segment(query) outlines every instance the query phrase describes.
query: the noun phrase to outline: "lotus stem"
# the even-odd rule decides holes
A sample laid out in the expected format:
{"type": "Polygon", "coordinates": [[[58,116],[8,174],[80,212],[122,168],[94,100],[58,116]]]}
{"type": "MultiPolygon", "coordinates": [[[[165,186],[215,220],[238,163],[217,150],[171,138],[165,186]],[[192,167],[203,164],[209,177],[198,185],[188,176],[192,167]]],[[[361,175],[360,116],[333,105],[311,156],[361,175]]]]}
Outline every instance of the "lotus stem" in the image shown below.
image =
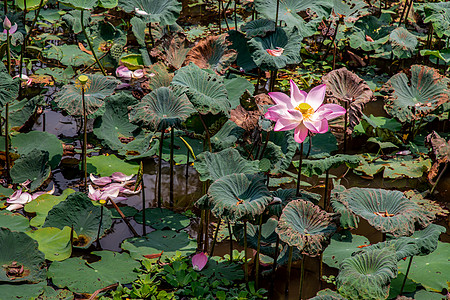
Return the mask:
{"type": "Polygon", "coordinates": [[[73,244],[74,232],[73,223],[71,226],[70,239],[71,249],[73,252],[73,244]]]}
{"type": "Polygon", "coordinates": [[[97,235],[97,240],[96,238],[97,244],[97,248],[100,249],[101,247],[99,239],[100,239],[100,235],[103,219],[103,212],[104,208],[102,203],[101,206],[101,211],[100,211],[101,213],[99,223],[97,235]]]}
{"type": "Polygon", "coordinates": [[[228,230],[229,234],[230,250],[230,263],[234,262],[233,261],[233,239],[231,225],[229,220],[228,222],[228,230]]]}
{"type": "Polygon", "coordinates": [[[270,131],[266,133],[266,139],[260,155],[259,154],[259,159],[260,161],[263,157],[263,156],[268,144],[271,132],[272,131],[270,131]]]}
{"type": "Polygon", "coordinates": [[[302,298],[303,283],[304,279],[305,260],[305,256],[302,257],[301,268],[300,280],[299,295],[299,300],[303,299],[302,298]]]}
{"type": "Polygon", "coordinates": [[[277,264],[279,253],[279,249],[280,239],[278,233],[277,236],[275,247],[275,254],[273,263],[272,268],[272,280],[270,286],[270,296],[274,295],[273,294],[275,278],[275,275],[277,264]]]}
{"type": "Polygon", "coordinates": [[[405,20],[405,25],[407,25],[408,20],[408,16],[413,3],[413,0],[411,0],[409,4],[408,8],[406,12],[405,18],[404,22],[405,20]]]}
{"type": "Polygon", "coordinates": [[[10,156],[9,152],[10,148],[9,139],[9,102],[6,103],[5,114],[5,145],[6,165],[6,175],[9,180],[10,177],[10,156]]]}
{"type": "Polygon", "coordinates": [[[170,158],[170,207],[173,207],[174,203],[174,148],[174,129],[172,126],[171,131],[170,158]]]}
{"type": "Polygon", "coordinates": [[[343,152],[346,153],[347,151],[347,131],[348,113],[348,101],[346,101],[344,100],[345,109],[344,122],[344,139],[343,152]]]}
{"type": "Polygon", "coordinates": [[[162,201],[161,197],[162,177],[162,154],[164,135],[164,129],[162,129],[161,132],[160,139],[159,152],[158,171],[158,195],[157,202],[158,208],[161,208],[162,201]]]}
{"type": "Polygon", "coordinates": [[[270,92],[273,92],[274,89],[277,76],[277,70],[272,70],[270,74],[271,74],[270,79],[270,83],[269,88],[270,92]]]}
{"type": "Polygon", "coordinates": [[[278,21],[279,8],[279,4],[280,0],[277,0],[276,8],[275,23],[275,28],[279,27],[278,26],[278,23],[277,25],[278,21]]]}
{"type": "Polygon", "coordinates": [[[322,284],[323,268],[323,253],[320,253],[320,257],[319,272],[319,284],[321,290],[322,288],[322,284]]]}
{"type": "MultiPolygon", "coordinates": [[[[146,235],[146,201],[145,203],[146,198],[145,193],[144,175],[144,173],[142,176],[141,188],[142,192],[141,194],[142,202],[142,236],[146,235]]],[[[141,163],[142,165],[142,160],[141,163]]]]}
{"type": "Polygon", "coordinates": [[[190,152],[188,148],[187,149],[187,155],[186,153],[187,158],[185,174],[185,198],[187,198],[188,192],[188,184],[189,174],[190,152]]]}
{"type": "Polygon", "coordinates": [[[83,19],[84,13],[84,9],[82,9],[81,12],[81,25],[83,33],[87,41],[91,51],[103,75],[105,76],[107,75],[104,69],[97,56],[94,48],[86,32],[84,23],[83,19]]]}
{"type": "Polygon", "coordinates": [[[407,9],[409,5],[409,0],[406,0],[405,3],[405,5],[401,15],[399,21],[398,27],[400,27],[402,23],[402,20],[407,9]]]}
{"type": "Polygon", "coordinates": [[[333,52],[332,70],[335,70],[336,68],[336,58],[337,46],[335,42],[333,42],[334,49],[333,52]]]}
{"type": "Polygon", "coordinates": [[[211,210],[205,210],[205,215],[204,232],[204,239],[203,248],[203,252],[208,253],[209,239],[208,233],[209,229],[210,211],[211,210]]]}
{"type": "Polygon", "coordinates": [[[418,126],[413,130],[413,134],[412,135],[411,140],[415,140],[414,139],[418,133],[420,129],[420,128],[422,125],[424,116],[423,115],[420,119],[418,126]]]}
{"type": "Polygon", "coordinates": [[[87,116],[86,112],[85,93],[85,88],[83,83],[81,88],[82,94],[83,117],[83,130],[84,128],[83,137],[83,143],[82,156],[83,176],[83,180],[85,191],[87,191],[87,158],[86,160],[87,154],[87,116]]]}
{"type": "Polygon", "coordinates": [[[117,205],[112,199],[108,199],[119,214],[128,227],[131,231],[135,237],[139,237],[139,235],[131,225],[123,213],[117,205]]]}
{"type": "Polygon", "coordinates": [[[447,163],[439,174],[439,175],[434,184],[433,185],[432,190],[431,188],[430,194],[434,194],[433,193],[438,183],[442,177],[445,172],[446,172],[448,165],[448,163],[447,163]]]}
{"type": "Polygon", "coordinates": [[[319,54],[323,46],[323,44],[325,40],[328,35],[329,31],[330,30],[333,23],[331,19],[329,25],[327,28],[327,30],[318,48],[317,54],[318,52],[319,54]]]}
{"type": "Polygon", "coordinates": [[[204,128],[207,141],[209,149],[209,150],[212,154],[212,147],[210,138],[210,134],[207,126],[206,125],[206,124],[203,119],[201,113],[198,114],[202,124],[204,128]]]}
{"type": "Polygon", "coordinates": [[[244,263],[245,281],[248,286],[248,265],[247,248],[247,222],[248,221],[244,220],[244,249],[245,261],[244,263]]]}
{"type": "Polygon", "coordinates": [[[331,42],[327,48],[327,50],[322,58],[322,60],[324,60],[328,54],[331,49],[331,48],[334,43],[338,32],[341,19],[341,16],[338,20],[337,24],[336,25],[335,31],[331,42]]]}
{"type": "Polygon", "coordinates": [[[259,288],[259,267],[260,263],[259,262],[260,248],[262,229],[262,223],[263,217],[261,213],[259,220],[259,228],[257,246],[257,251],[255,257],[255,286],[257,291],[259,288]]]}
{"type": "Polygon", "coordinates": [[[223,1],[219,0],[218,1],[218,20],[219,34],[223,33],[222,32],[221,23],[221,2],[223,1]]]}
{"type": "Polygon", "coordinates": [[[408,265],[406,273],[403,281],[402,284],[400,291],[400,295],[404,294],[403,293],[404,287],[409,273],[412,262],[413,256],[410,256],[408,265]]]}
{"type": "Polygon", "coordinates": [[[255,90],[254,95],[257,95],[259,90],[259,86],[261,77],[261,70],[262,69],[258,68],[258,72],[257,81],[255,86],[255,90]]]}
{"type": "Polygon", "coordinates": [[[309,139],[308,150],[308,151],[306,155],[306,159],[308,159],[309,156],[312,149],[312,136],[310,132],[308,132],[309,139]]]}
{"type": "Polygon", "coordinates": [[[239,0],[235,0],[234,3],[234,16],[235,30],[238,31],[237,20],[237,1],[239,0]]]}
{"type": "Polygon", "coordinates": [[[216,229],[215,231],[213,240],[210,252],[210,255],[208,256],[212,257],[214,253],[215,246],[219,231],[221,223],[221,218],[219,218],[216,229]]]}
{"type": "Polygon", "coordinates": [[[325,182],[324,197],[323,195],[324,201],[324,205],[323,203],[324,207],[324,210],[327,210],[328,191],[329,179],[329,169],[327,169],[326,172],[325,182]]]}
{"type": "Polygon", "coordinates": [[[203,209],[201,210],[200,219],[200,223],[198,228],[197,239],[197,247],[198,249],[202,249],[203,239],[203,232],[204,226],[205,210],[203,209]]]}
{"type": "Polygon", "coordinates": [[[299,190],[300,192],[301,180],[301,171],[302,167],[303,153],[303,143],[301,143],[300,146],[300,150],[299,167],[297,180],[296,191],[296,196],[298,196],[300,195],[299,190]]]}
{"type": "Polygon", "coordinates": [[[289,246],[288,266],[288,268],[287,273],[288,271],[287,278],[285,288],[285,300],[288,300],[289,298],[289,285],[291,274],[292,265],[293,251],[293,246],[289,246]]]}
{"type": "Polygon", "coordinates": [[[226,11],[228,8],[232,0],[229,0],[229,1],[226,6],[225,8],[223,5],[223,1],[222,3],[222,7],[224,19],[228,32],[230,29],[230,25],[229,27],[228,21],[226,15],[226,11]]]}
{"type": "Polygon", "coordinates": [[[8,12],[8,5],[7,0],[4,0],[4,11],[5,17],[8,12]]]}
{"type": "Polygon", "coordinates": [[[8,74],[12,75],[11,74],[11,58],[10,41],[10,34],[8,29],[7,31],[7,39],[6,43],[7,47],[7,64],[8,74]]]}
{"type": "MultiPolygon", "coordinates": [[[[26,45],[26,41],[25,39],[22,43],[20,59],[19,68],[19,77],[21,80],[22,76],[22,72],[23,66],[22,67],[23,61],[26,45]]],[[[24,0],[23,21],[22,19],[22,21],[25,26],[26,23],[27,5],[27,4],[26,0],[24,0]]],[[[22,85],[20,82],[19,89],[19,98],[20,98],[22,90],[22,85]]]]}

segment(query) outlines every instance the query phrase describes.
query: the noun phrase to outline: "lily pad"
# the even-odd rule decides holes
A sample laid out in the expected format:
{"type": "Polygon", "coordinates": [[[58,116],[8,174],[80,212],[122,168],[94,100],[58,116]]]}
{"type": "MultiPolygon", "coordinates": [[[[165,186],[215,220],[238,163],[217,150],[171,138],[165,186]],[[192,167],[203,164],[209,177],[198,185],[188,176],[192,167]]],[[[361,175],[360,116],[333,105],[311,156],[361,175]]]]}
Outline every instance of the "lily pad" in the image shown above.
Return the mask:
{"type": "Polygon", "coordinates": [[[384,44],[388,41],[389,35],[393,30],[392,26],[389,26],[392,18],[389,14],[384,13],[379,17],[371,15],[365,16],[359,19],[355,24],[349,36],[350,47],[354,49],[360,48],[365,51],[372,51],[380,48],[384,44]]]}
{"type": "Polygon", "coordinates": [[[174,24],[178,18],[182,7],[181,3],[175,0],[130,0],[132,1],[124,0],[119,0],[119,7],[123,8],[125,12],[130,13],[135,11],[135,9],[139,9],[144,13],[140,14],[146,23],[160,23],[161,26],[165,26],[174,24]]]}
{"type": "Polygon", "coordinates": [[[323,262],[329,266],[335,268],[339,268],[340,263],[345,259],[351,257],[353,253],[359,251],[363,247],[368,246],[370,243],[366,237],[358,235],[351,234],[351,231],[344,231],[340,233],[336,233],[331,237],[331,241],[323,253],[323,262]]]}
{"type": "Polygon", "coordinates": [[[275,31],[275,22],[271,20],[267,19],[257,19],[252,21],[250,21],[240,27],[241,31],[245,33],[247,38],[252,38],[258,36],[265,36],[268,32],[272,32],[275,31]]]}
{"type": "Polygon", "coordinates": [[[428,171],[431,167],[431,160],[420,157],[416,159],[411,156],[397,156],[393,158],[387,160],[379,159],[374,161],[366,160],[361,160],[362,164],[354,169],[355,171],[363,173],[370,176],[373,176],[378,173],[383,172],[383,177],[392,179],[405,177],[408,178],[419,178],[423,176],[424,172],[428,171]]]}
{"type": "MultiPolygon", "coordinates": [[[[336,154],[336,155],[329,157],[316,160],[302,160],[302,174],[309,177],[316,175],[322,175],[328,170],[339,167],[341,165],[345,165],[350,168],[354,168],[358,166],[361,162],[361,158],[357,156],[351,155],[340,154],[336,154]]],[[[298,168],[299,161],[294,161],[293,165],[298,168]]]]}
{"type": "MultiPolygon", "coordinates": [[[[147,208],[145,211],[145,224],[159,230],[165,229],[176,230],[180,230],[190,225],[190,219],[184,215],[176,213],[168,209],[158,208],[147,208]]],[[[134,218],[136,222],[142,224],[142,211],[141,211],[135,215],[134,218]]]]}
{"type": "Polygon", "coordinates": [[[33,149],[15,161],[14,165],[11,169],[10,174],[12,179],[14,183],[22,183],[28,180],[32,181],[29,189],[33,191],[40,187],[50,176],[51,172],[51,169],[48,163],[49,161],[49,154],[47,151],[37,150],[33,149]]]}
{"type": "Polygon", "coordinates": [[[18,97],[19,86],[19,82],[17,80],[13,80],[11,76],[8,73],[4,64],[0,64],[0,108],[4,109],[2,108],[7,104],[5,103],[10,102],[18,97]]]}
{"type": "Polygon", "coordinates": [[[30,237],[37,241],[39,245],[38,249],[45,254],[45,259],[52,261],[62,261],[70,257],[72,252],[72,247],[70,239],[71,233],[71,228],[66,226],[62,229],[50,227],[42,228],[33,231],[27,232],[30,237]]]}
{"type": "Polygon", "coordinates": [[[0,211],[0,227],[8,228],[9,230],[13,231],[24,232],[30,230],[31,230],[30,223],[27,217],[23,216],[22,214],[16,213],[12,213],[8,211],[0,211]]]}
{"type": "Polygon", "coordinates": [[[87,165],[88,173],[92,173],[101,176],[111,176],[115,172],[121,172],[127,175],[137,174],[139,168],[139,164],[132,162],[126,162],[118,158],[114,155],[107,155],[109,156],[102,155],[97,156],[87,157],[87,165]]]}
{"type": "Polygon", "coordinates": [[[40,282],[36,284],[1,284],[1,289],[3,299],[37,299],[42,293],[47,285],[47,282],[40,282]]]}

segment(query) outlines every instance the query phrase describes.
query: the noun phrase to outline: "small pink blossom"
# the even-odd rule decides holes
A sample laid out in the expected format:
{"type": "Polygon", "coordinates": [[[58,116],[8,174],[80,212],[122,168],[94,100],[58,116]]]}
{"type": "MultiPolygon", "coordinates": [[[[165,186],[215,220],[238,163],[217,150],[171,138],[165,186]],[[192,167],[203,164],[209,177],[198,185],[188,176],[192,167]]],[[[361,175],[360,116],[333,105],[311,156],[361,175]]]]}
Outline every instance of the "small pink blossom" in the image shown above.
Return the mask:
{"type": "Polygon", "coordinates": [[[323,84],[313,88],[309,93],[300,90],[292,79],[290,82],[290,97],[283,93],[279,92],[272,92],[268,94],[276,104],[268,109],[264,118],[276,121],[274,131],[285,131],[295,129],[294,134],[295,141],[299,143],[303,142],[310,131],[313,133],[324,133],[328,131],[328,121],[345,114],[346,110],[338,104],[322,104],[325,96],[326,86],[323,84]]]}
{"type": "Polygon", "coordinates": [[[17,190],[7,199],[7,203],[10,204],[6,209],[10,211],[16,210],[24,207],[25,204],[30,202],[40,196],[44,194],[53,194],[55,190],[55,189],[54,185],[50,191],[44,191],[33,193],[23,192],[23,189],[17,190]]]}
{"type": "Polygon", "coordinates": [[[92,183],[99,186],[103,186],[108,184],[111,183],[111,178],[109,177],[96,177],[92,174],[90,174],[90,179],[92,183]]]}
{"type": "Polygon", "coordinates": [[[5,16],[5,18],[3,22],[3,29],[4,27],[3,33],[6,34],[9,30],[9,34],[14,34],[17,30],[18,27],[16,23],[15,22],[13,26],[7,16],[5,16]]]}
{"type": "Polygon", "coordinates": [[[127,175],[120,172],[115,172],[111,175],[111,179],[118,182],[123,182],[128,181],[135,175],[127,175]]]}
{"type": "Polygon", "coordinates": [[[205,266],[207,264],[208,258],[206,254],[202,252],[197,254],[192,257],[192,261],[193,269],[197,271],[201,271],[205,266]]]}
{"type": "Polygon", "coordinates": [[[113,199],[114,200],[118,197],[120,189],[119,187],[110,188],[101,190],[99,189],[94,189],[90,184],[89,186],[89,190],[88,197],[92,200],[96,201],[113,199]]]}
{"type": "Polygon", "coordinates": [[[284,49],[280,47],[276,47],[275,51],[274,49],[266,49],[266,51],[267,51],[269,55],[279,57],[277,56],[281,56],[284,51],[284,49]]]}
{"type": "Polygon", "coordinates": [[[124,66],[119,66],[116,70],[116,76],[120,78],[130,79],[132,76],[133,72],[126,67],[124,66]]]}

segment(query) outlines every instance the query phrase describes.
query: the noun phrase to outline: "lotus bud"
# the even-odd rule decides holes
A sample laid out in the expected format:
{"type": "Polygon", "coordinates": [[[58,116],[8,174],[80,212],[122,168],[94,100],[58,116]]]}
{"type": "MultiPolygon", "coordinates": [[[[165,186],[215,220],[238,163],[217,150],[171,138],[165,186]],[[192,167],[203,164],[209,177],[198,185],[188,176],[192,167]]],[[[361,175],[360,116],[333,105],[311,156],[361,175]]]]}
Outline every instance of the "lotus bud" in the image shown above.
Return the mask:
{"type": "Polygon", "coordinates": [[[208,258],[206,254],[202,252],[197,254],[192,257],[192,261],[193,269],[197,271],[201,271],[205,266],[207,264],[208,258]]]}
{"type": "Polygon", "coordinates": [[[3,25],[4,29],[9,30],[10,30],[12,25],[10,20],[9,20],[7,16],[5,16],[5,18],[3,22],[3,25]]]}

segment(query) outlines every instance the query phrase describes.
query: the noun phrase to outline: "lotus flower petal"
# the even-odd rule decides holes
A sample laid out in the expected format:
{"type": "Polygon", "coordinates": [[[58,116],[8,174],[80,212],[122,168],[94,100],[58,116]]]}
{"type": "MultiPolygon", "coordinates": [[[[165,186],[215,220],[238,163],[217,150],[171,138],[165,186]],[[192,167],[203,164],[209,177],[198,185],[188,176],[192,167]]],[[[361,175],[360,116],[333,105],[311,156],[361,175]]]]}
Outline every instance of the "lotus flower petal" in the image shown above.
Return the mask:
{"type": "Polygon", "coordinates": [[[132,179],[134,175],[126,175],[120,172],[115,172],[111,175],[111,179],[118,182],[123,182],[131,180],[131,177],[132,179]]]}
{"type": "Polygon", "coordinates": [[[33,199],[30,193],[24,192],[23,193],[22,189],[16,191],[9,197],[11,198],[7,199],[7,203],[12,204],[25,204],[33,200],[33,199]]]}
{"type": "Polygon", "coordinates": [[[193,269],[197,271],[201,271],[205,266],[207,264],[208,258],[206,254],[202,252],[197,254],[192,257],[192,261],[193,269]]]}
{"type": "Polygon", "coordinates": [[[132,78],[142,78],[144,75],[144,71],[143,69],[139,69],[133,72],[132,73],[132,78]]]}
{"type": "Polygon", "coordinates": [[[14,203],[16,204],[12,204],[7,207],[6,210],[11,211],[12,211],[23,208],[25,206],[22,204],[14,203]]]}
{"type": "Polygon", "coordinates": [[[116,76],[120,78],[124,78],[129,79],[133,76],[133,72],[128,69],[128,68],[124,66],[121,66],[116,69],[116,76]]]}

